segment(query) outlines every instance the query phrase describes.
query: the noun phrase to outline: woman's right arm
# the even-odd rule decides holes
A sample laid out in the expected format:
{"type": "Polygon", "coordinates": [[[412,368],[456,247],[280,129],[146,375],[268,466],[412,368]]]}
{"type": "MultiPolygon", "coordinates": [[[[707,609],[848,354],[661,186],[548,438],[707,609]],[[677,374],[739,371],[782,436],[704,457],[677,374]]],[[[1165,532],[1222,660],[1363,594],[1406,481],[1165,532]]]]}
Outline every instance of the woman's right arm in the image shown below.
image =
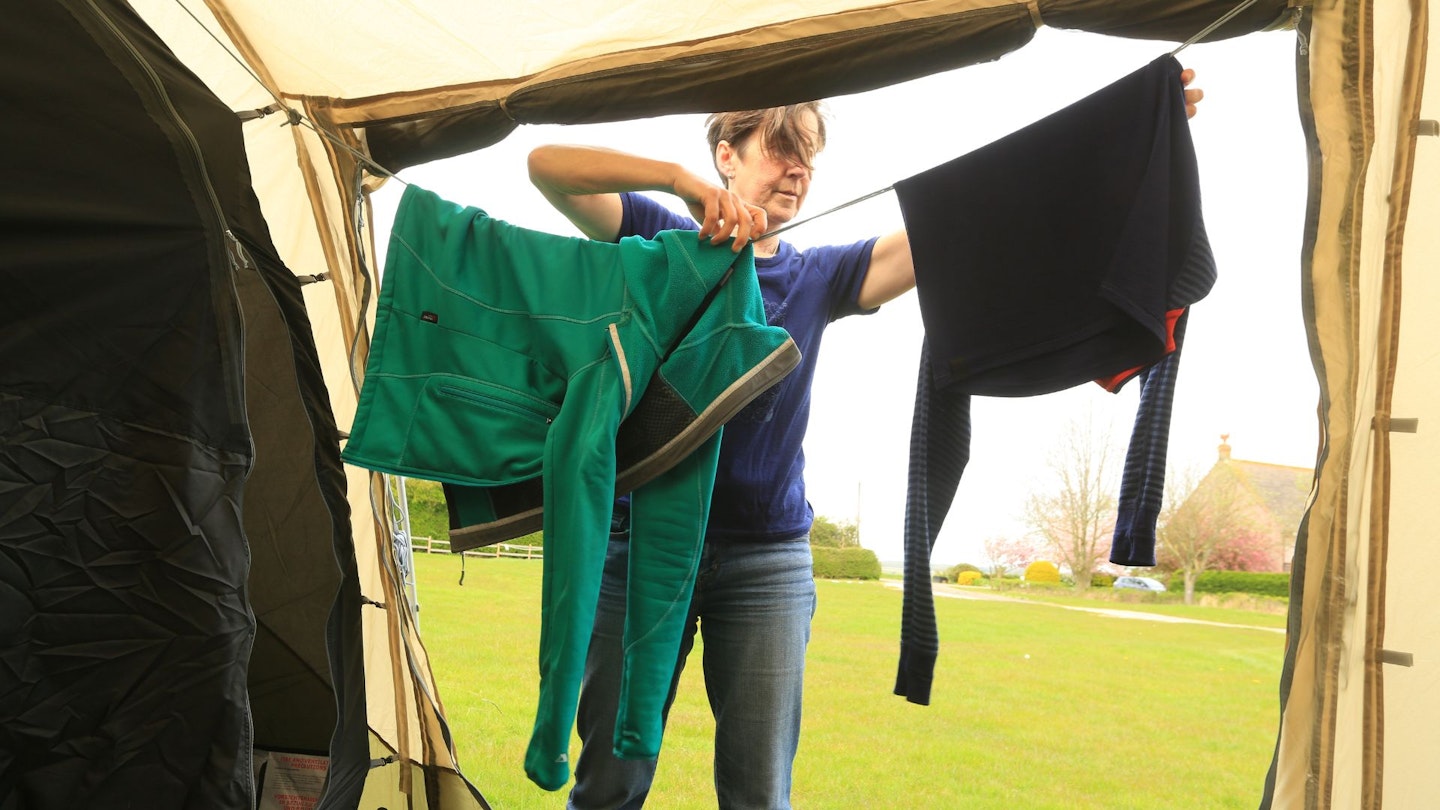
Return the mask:
{"type": "Polygon", "coordinates": [[[630,191],[659,191],[672,193],[685,202],[693,217],[701,223],[700,236],[718,245],[733,234],[736,238],[732,249],[739,251],[750,239],[764,232],[766,224],[764,210],[747,204],[730,191],[701,178],[680,165],[597,147],[550,145],[535,148],[528,157],[530,180],[548,201],[589,238],[614,242],[619,235],[623,211],[619,193],[630,191]]]}

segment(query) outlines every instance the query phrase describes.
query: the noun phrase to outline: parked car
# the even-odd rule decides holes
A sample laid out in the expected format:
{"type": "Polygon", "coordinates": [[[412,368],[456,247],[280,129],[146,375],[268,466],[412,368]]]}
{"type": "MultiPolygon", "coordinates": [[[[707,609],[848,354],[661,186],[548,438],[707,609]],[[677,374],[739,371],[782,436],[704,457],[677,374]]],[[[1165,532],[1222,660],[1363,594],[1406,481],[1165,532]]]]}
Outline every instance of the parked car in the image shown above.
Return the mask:
{"type": "Polygon", "coordinates": [[[1126,576],[1116,577],[1112,588],[1121,589],[1132,589],[1161,592],[1167,591],[1165,584],[1156,579],[1148,577],[1126,576]]]}

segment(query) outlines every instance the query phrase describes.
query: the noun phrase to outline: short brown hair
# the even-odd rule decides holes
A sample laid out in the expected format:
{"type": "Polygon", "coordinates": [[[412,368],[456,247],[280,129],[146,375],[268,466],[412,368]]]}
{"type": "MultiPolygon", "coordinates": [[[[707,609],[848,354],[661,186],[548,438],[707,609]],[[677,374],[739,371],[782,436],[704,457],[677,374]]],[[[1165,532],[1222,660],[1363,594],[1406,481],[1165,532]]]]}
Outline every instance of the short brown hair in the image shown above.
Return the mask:
{"type": "MultiPolygon", "coordinates": [[[[722,140],[727,141],[738,150],[742,150],[753,135],[760,132],[762,145],[775,156],[812,168],[815,155],[824,148],[826,136],[824,113],[818,100],[803,103],[755,110],[714,113],[706,119],[707,138],[713,163],[718,145],[722,140]],[[816,127],[813,137],[801,124],[805,112],[815,115],[816,127]]],[[[728,180],[721,171],[722,182],[728,180]]]]}

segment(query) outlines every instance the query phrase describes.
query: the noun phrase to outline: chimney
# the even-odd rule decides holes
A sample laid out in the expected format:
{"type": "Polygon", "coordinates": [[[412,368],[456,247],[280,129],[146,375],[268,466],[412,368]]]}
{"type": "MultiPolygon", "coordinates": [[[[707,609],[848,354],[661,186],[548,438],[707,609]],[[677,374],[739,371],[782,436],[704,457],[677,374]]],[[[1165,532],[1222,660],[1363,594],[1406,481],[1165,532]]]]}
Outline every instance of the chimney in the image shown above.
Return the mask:
{"type": "Polygon", "coordinates": [[[1229,434],[1221,434],[1221,443],[1218,447],[1219,460],[1228,462],[1231,458],[1231,447],[1228,443],[1229,434]]]}

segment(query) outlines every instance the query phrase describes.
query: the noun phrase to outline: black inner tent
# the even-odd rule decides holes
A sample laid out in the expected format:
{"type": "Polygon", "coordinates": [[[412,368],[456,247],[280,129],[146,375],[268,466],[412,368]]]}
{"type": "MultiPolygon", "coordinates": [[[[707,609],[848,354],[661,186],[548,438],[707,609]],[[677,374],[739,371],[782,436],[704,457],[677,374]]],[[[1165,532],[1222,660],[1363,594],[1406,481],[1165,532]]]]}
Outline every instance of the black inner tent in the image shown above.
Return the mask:
{"type": "Polygon", "coordinates": [[[278,258],[251,186],[240,122],[125,4],[64,1],[16,4],[0,28],[3,183],[0,188],[0,643],[0,808],[245,807],[254,800],[251,748],[331,754],[331,793],[354,803],[369,765],[359,638],[359,599],[336,432],[297,278],[278,258]]]}

